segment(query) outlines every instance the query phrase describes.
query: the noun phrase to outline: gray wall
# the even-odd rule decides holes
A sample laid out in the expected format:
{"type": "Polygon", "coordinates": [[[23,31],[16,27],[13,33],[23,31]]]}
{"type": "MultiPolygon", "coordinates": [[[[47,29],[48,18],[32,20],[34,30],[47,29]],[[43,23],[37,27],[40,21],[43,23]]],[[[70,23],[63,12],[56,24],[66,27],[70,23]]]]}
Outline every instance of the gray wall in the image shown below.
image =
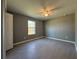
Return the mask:
{"type": "Polygon", "coordinates": [[[13,24],[14,30],[14,43],[20,42],[26,40],[28,40],[39,37],[44,35],[43,32],[44,31],[43,28],[43,21],[38,20],[25,16],[18,14],[12,14],[14,15],[13,20],[14,26],[13,24]],[[32,35],[28,36],[28,29],[27,31],[28,27],[27,28],[28,24],[27,21],[30,20],[36,21],[36,35],[32,35]]]}
{"type": "Polygon", "coordinates": [[[46,30],[46,36],[49,37],[61,39],[65,40],[74,41],[75,41],[75,14],[71,14],[69,15],[65,15],[67,16],[60,17],[46,21],[45,24],[45,30],[46,28],[45,32],[46,30]]]}

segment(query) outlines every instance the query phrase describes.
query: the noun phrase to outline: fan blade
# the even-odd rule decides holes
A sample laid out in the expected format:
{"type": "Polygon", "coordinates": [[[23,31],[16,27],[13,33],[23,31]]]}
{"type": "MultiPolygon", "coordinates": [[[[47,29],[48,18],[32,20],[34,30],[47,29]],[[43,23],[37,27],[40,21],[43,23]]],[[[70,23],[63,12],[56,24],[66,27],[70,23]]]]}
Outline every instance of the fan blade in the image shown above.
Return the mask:
{"type": "Polygon", "coordinates": [[[57,7],[57,8],[52,9],[49,11],[58,10],[56,9],[61,9],[61,7],[57,7]]]}

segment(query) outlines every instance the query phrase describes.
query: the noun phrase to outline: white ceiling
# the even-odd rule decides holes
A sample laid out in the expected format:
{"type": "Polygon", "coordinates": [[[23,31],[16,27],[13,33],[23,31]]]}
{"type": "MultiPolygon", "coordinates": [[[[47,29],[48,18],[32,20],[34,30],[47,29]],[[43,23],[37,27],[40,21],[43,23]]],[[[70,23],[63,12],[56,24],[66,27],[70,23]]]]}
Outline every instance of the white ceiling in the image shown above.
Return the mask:
{"type": "Polygon", "coordinates": [[[63,16],[68,14],[75,13],[76,10],[76,0],[7,0],[7,5],[8,6],[7,8],[9,11],[11,11],[11,12],[16,12],[16,13],[19,13],[27,16],[27,15],[31,17],[37,18],[42,20],[51,19],[51,18],[55,18],[55,17],[63,16]],[[52,8],[59,8],[59,9],[53,10],[52,15],[47,17],[41,15],[39,11],[41,8],[43,8],[42,2],[43,4],[45,4],[45,6],[51,6],[52,8]],[[44,3],[43,1],[45,1],[44,3]],[[60,8],[59,7],[60,7],[60,8]]]}

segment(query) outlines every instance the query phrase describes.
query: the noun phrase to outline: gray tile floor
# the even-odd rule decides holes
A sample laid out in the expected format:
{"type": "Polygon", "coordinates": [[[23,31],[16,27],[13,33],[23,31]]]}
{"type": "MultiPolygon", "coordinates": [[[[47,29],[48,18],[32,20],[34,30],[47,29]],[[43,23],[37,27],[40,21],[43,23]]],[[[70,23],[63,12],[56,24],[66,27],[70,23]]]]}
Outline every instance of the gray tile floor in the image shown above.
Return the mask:
{"type": "Polygon", "coordinates": [[[36,40],[26,43],[19,45],[18,45],[12,49],[7,52],[7,59],[77,59],[76,56],[76,50],[74,44],[67,43],[54,40],[44,38],[42,39],[36,40]]]}

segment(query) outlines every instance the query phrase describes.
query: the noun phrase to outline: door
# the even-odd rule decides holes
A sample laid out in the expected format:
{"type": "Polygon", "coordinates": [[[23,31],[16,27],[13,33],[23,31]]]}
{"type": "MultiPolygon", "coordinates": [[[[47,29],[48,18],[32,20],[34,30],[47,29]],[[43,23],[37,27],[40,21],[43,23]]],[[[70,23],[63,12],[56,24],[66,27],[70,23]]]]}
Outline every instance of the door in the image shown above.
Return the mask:
{"type": "Polygon", "coordinates": [[[6,40],[6,50],[8,50],[12,48],[13,48],[13,15],[8,13],[6,13],[5,24],[5,28],[6,40]]]}

